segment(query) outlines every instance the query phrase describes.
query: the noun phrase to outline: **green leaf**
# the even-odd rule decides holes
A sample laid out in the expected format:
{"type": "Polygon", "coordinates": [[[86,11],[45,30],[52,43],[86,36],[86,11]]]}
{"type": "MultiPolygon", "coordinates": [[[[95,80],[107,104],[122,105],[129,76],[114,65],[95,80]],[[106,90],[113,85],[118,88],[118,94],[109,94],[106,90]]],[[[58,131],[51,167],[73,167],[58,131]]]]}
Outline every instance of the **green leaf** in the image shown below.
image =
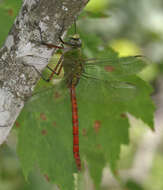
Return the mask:
{"type": "Polygon", "coordinates": [[[100,58],[107,57],[118,57],[118,53],[113,50],[112,48],[106,47],[103,45],[103,40],[102,42],[101,38],[94,34],[90,34],[84,35],[86,34],[80,31],[79,32],[79,33],[82,39],[83,45],[83,53],[84,53],[86,57],[90,58],[94,57],[98,58],[99,56],[100,58]]]}
{"type": "Polygon", "coordinates": [[[22,1],[20,0],[6,0],[0,3],[0,20],[1,26],[5,26],[6,27],[1,27],[0,34],[0,47],[3,44],[6,37],[7,36],[10,29],[13,23],[15,18],[17,15],[19,10],[22,3],[22,1]]]}
{"type": "Polygon", "coordinates": [[[84,12],[83,10],[79,17],[79,19],[91,18],[89,19],[93,18],[91,19],[96,19],[107,18],[111,16],[106,13],[102,12],[93,12],[84,10],[84,12]]]}
{"type": "MultiPolygon", "coordinates": [[[[22,164],[23,172],[27,178],[28,174],[32,169],[34,165],[38,166],[43,174],[52,182],[57,184],[61,186],[61,189],[72,189],[73,185],[73,174],[76,170],[72,150],[72,138],[71,115],[71,108],[68,95],[63,96],[56,88],[54,91],[50,90],[40,94],[40,97],[35,96],[27,103],[26,107],[26,111],[24,111],[20,117],[19,123],[20,125],[19,135],[18,152],[19,157],[22,164]],[[58,99],[57,96],[61,96],[58,99]],[[63,113],[68,113],[64,115],[63,113]]],[[[67,91],[64,93],[68,93],[67,91]]]]}
{"type": "MultiPolygon", "coordinates": [[[[101,40],[100,36],[99,36],[95,34],[91,34],[87,33],[86,35],[81,29],[81,32],[78,28],[77,31],[79,33],[82,40],[82,51],[84,55],[88,58],[97,57],[95,58],[110,57],[118,57],[118,53],[111,48],[112,47],[105,46],[103,40],[101,40]]],[[[73,35],[75,30],[74,26],[73,26],[69,29],[67,37],[68,36],[73,35]]]]}
{"type": "Polygon", "coordinates": [[[126,105],[127,111],[128,112],[137,118],[143,120],[153,131],[154,127],[154,120],[153,116],[155,109],[155,107],[153,101],[152,101],[150,96],[149,96],[153,91],[152,87],[149,84],[138,77],[134,76],[130,77],[129,81],[136,85],[138,89],[140,89],[141,90],[137,91],[136,98],[135,98],[131,101],[126,101],[126,105]]]}
{"type": "Polygon", "coordinates": [[[82,33],[80,33],[81,39],[82,37],[83,45],[83,50],[84,54],[88,57],[97,57],[97,53],[99,52],[99,47],[101,47],[102,42],[100,38],[99,38],[94,34],[89,35],[89,34],[86,35],[82,33]]]}
{"type": "MultiPolygon", "coordinates": [[[[82,163],[82,168],[84,168],[84,159],[88,164],[88,168],[98,190],[101,180],[102,170],[108,163],[113,173],[116,169],[116,165],[119,158],[121,144],[129,144],[129,133],[128,135],[129,124],[126,111],[139,118],[140,118],[153,129],[153,117],[154,107],[150,97],[152,90],[150,86],[138,77],[135,74],[144,68],[145,64],[140,58],[134,57],[129,57],[119,58],[113,51],[108,58],[96,59],[92,59],[85,62],[85,73],[87,76],[81,78],[76,88],[76,92],[78,105],[79,119],[79,132],[80,152],[82,163]]],[[[77,170],[73,156],[73,149],[72,142],[73,140],[71,106],[69,89],[67,88],[64,79],[60,82],[55,84],[53,88],[43,91],[39,94],[33,96],[26,105],[24,110],[20,116],[19,122],[21,127],[19,129],[18,153],[26,178],[34,165],[38,166],[43,174],[52,182],[56,183],[63,189],[72,189],[74,183],[73,174],[77,170]]]]}
{"type": "Polygon", "coordinates": [[[125,82],[126,78],[123,78],[123,77],[135,74],[139,72],[146,66],[145,62],[142,60],[136,57],[131,56],[127,57],[119,58],[115,56],[106,57],[108,58],[97,59],[89,60],[89,61],[85,63],[85,72],[93,77],[95,77],[99,79],[105,80],[110,82],[111,80],[116,81],[120,80],[125,82]],[[86,66],[88,65],[89,67],[86,66]]]}

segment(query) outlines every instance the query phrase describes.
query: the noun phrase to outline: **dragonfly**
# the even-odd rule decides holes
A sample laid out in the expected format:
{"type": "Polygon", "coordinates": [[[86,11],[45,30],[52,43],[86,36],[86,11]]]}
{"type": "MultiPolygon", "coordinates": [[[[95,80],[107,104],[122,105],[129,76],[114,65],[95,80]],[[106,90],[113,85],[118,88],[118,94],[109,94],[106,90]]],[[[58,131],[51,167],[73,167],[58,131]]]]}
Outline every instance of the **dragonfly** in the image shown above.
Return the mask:
{"type": "Polygon", "coordinates": [[[77,101],[76,88],[82,79],[94,81],[95,84],[100,82],[102,84],[107,88],[111,89],[111,93],[114,100],[115,99],[123,97],[123,101],[128,100],[130,96],[135,96],[136,91],[136,87],[134,84],[125,81],[127,75],[131,75],[137,72],[137,64],[139,56],[133,56],[119,59],[113,58],[96,58],[86,59],[83,55],[81,50],[82,48],[82,41],[79,34],[75,33],[74,35],[69,37],[67,41],[63,41],[60,37],[61,45],[59,46],[42,42],[42,45],[44,45],[48,48],[56,48],[62,50],[62,54],[59,59],[55,67],[53,68],[46,66],[51,72],[50,76],[46,79],[41,73],[41,77],[48,82],[52,80],[54,75],[60,75],[62,70],[64,71],[64,75],[62,79],[65,85],[69,89],[72,112],[72,117],[73,139],[73,155],[78,171],[81,171],[82,168],[79,147],[79,125],[78,106],[77,101]],[[118,89],[118,93],[121,92],[121,94],[116,94],[118,89]],[[135,64],[135,69],[133,68],[135,64]]]}
{"type": "Polygon", "coordinates": [[[61,73],[62,67],[64,71],[64,78],[66,86],[70,89],[70,93],[72,109],[72,114],[73,134],[73,153],[77,168],[80,172],[81,168],[81,161],[79,151],[79,130],[78,111],[76,93],[75,89],[79,81],[81,76],[84,71],[84,67],[81,58],[80,60],[81,54],[80,49],[82,45],[81,39],[80,38],[78,34],[76,34],[69,38],[69,41],[65,42],[60,38],[60,40],[62,44],[62,46],[58,46],[51,44],[47,44],[42,42],[42,44],[47,46],[49,48],[55,48],[62,49],[65,51],[64,52],[61,56],[57,64],[54,69],[51,69],[48,65],[47,68],[52,71],[51,75],[48,79],[42,78],[48,82],[51,81],[54,75],[58,75],[61,73]]]}

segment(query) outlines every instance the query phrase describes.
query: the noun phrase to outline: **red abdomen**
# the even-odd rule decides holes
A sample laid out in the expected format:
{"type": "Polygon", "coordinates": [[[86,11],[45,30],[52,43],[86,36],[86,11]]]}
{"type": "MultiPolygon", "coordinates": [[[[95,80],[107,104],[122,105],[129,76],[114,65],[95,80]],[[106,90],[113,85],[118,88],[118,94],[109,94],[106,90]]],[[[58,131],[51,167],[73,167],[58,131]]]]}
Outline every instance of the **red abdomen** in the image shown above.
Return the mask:
{"type": "Polygon", "coordinates": [[[72,85],[70,88],[71,95],[72,111],[72,115],[73,131],[73,154],[75,159],[76,165],[78,170],[81,170],[81,162],[79,152],[79,130],[78,115],[77,104],[76,97],[75,86],[72,85]]]}

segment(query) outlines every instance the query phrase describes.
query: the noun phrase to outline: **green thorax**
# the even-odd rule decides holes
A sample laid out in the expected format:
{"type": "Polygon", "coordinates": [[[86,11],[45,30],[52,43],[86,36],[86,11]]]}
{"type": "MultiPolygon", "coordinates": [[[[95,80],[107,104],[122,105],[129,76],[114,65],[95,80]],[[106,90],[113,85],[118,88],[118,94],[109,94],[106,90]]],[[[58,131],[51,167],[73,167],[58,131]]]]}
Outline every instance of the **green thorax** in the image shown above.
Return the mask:
{"type": "Polygon", "coordinates": [[[69,48],[64,54],[64,59],[62,63],[64,71],[64,76],[66,84],[68,87],[75,86],[77,85],[81,76],[83,72],[83,61],[81,51],[81,47],[77,46],[79,47],[73,46],[72,48],[71,44],[69,48]]]}

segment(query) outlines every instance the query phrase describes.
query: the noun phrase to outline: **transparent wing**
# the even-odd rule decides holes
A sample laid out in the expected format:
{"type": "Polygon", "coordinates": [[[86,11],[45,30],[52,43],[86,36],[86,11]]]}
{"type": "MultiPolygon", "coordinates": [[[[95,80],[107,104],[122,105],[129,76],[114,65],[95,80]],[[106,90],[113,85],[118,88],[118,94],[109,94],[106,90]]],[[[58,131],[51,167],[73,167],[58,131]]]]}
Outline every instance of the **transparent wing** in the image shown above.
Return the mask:
{"type": "Polygon", "coordinates": [[[89,74],[91,72],[92,75],[91,69],[94,69],[95,73],[96,76],[97,74],[97,72],[105,73],[109,73],[110,77],[114,77],[125,76],[135,74],[141,71],[146,65],[144,61],[138,56],[128,56],[130,57],[116,58],[109,58],[95,59],[89,60],[84,63],[85,65],[85,72],[89,74]]]}
{"type": "Polygon", "coordinates": [[[127,78],[123,80],[104,80],[96,78],[94,78],[86,76],[82,76],[79,83],[77,87],[78,88],[82,89],[81,92],[81,94],[85,92],[91,91],[91,89],[94,89],[94,93],[92,91],[90,96],[93,97],[95,92],[99,92],[99,99],[106,95],[109,97],[111,101],[125,101],[130,100],[136,96],[139,91],[139,89],[136,85],[132,79],[132,77],[127,78]]]}
{"type": "MultiPolygon", "coordinates": [[[[98,73],[101,73],[105,78],[105,74],[108,73],[109,73],[110,78],[120,77],[135,74],[141,71],[146,65],[142,58],[142,56],[128,56],[130,57],[116,58],[104,58],[98,59],[94,58],[90,59],[76,58],[68,60],[65,61],[67,61],[67,65],[72,65],[72,63],[73,61],[75,65],[76,60],[77,61],[81,62],[81,65],[82,63],[86,74],[91,75],[91,76],[96,78],[98,75],[98,73]]],[[[61,55],[62,54],[55,54],[50,60],[47,58],[46,58],[39,56],[32,57],[32,55],[28,55],[23,58],[23,59],[27,59],[26,61],[30,66],[32,62],[34,58],[38,64],[43,65],[42,63],[45,62],[49,63],[47,69],[51,72],[55,67],[58,62],[61,55]]]]}
{"type": "Polygon", "coordinates": [[[51,83],[46,82],[42,80],[40,80],[40,81],[37,85],[32,95],[28,101],[37,101],[38,99],[42,100],[48,98],[46,97],[51,97],[53,101],[54,99],[56,102],[61,101],[65,99],[65,97],[67,97],[69,93],[69,90],[64,82],[65,81],[58,79],[60,80],[53,81],[53,84],[51,83]]]}
{"type": "MultiPolygon", "coordinates": [[[[84,71],[76,88],[85,89],[87,85],[87,89],[92,87],[95,86],[98,88],[107,89],[109,96],[113,98],[114,99],[119,98],[117,99],[125,100],[135,97],[138,90],[135,84],[131,81],[130,82],[130,77],[145,66],[145,64],[140,58],[136,57],[123,57],[125,58],[115,59],[104,58],[100,59],[91,59],[87,60],[79,59],[80,62],[84,64],[84,71]],[[84,81],[85,86],[80,84],[84,83],[81,81],[84,81]]],[[[64,76],[62,79],[56,79],[52,82],[60,84],[61,82],[61,88],[62,90],[67,88],[64,80],[64,76]]],[[[44,90],[47,91],[56,87],[54,86],[56,85],[53,86],[46,84],[46,88],[43,89],[42,87],[40,88],[43,93],[44,90]]],[[[54,57],[51,61],[51,65],[55,65],[60,57],[54,57]]],[[[73,63],[68,61],[67,64],[70,65],[73,63]]],[[[81,92],[82,94],[82,89],[81,92]]]]}
{"type": "Polygon", "coordinates": [[[126,100],[130,100],[135,97],[139,90],[138,89],[136,85],[131,79],[137,72],[143,68],[145,64],[140,60],[136,57],[124,57],[126,58],[122,58],[115,60],[116,59],[112,60],[105,58],[106,59],[91,60],[90,64],[88,60],[84,68],[84,72],[81,77],[85,80],[85,86],[86,84],[90,87],[87,88],[91,88],[91,86],[96,86],[96,88],[101,88],[101,91],[104,92],[113,100],[118,99],[123,101],[126,100]],[[88,63],[88,67],[87,64],[88,63]]]}

